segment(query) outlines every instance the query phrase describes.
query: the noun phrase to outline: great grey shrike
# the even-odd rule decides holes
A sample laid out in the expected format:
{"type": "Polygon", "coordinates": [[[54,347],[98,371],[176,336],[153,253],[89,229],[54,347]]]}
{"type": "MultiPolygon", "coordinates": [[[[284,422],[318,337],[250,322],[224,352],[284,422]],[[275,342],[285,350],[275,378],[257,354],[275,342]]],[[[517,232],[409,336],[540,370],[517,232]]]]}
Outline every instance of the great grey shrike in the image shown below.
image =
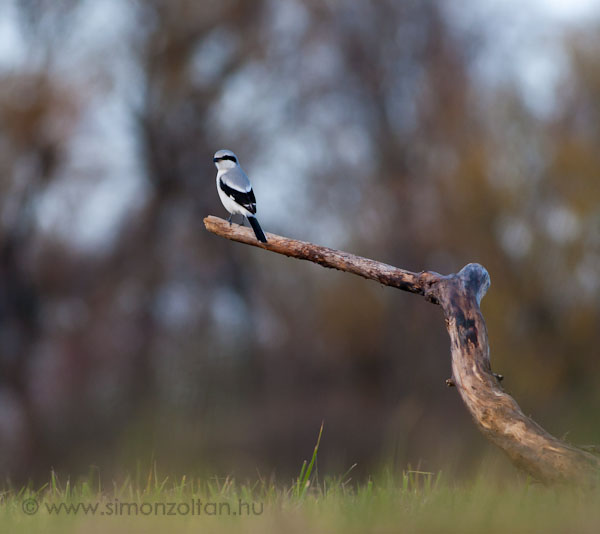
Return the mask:
{"type": "Polygon", "coordinates": [[[236,155],[230,150],[223,149],[218,151],[214,155],[213,160],[217,169],[216,183],[219,196],[225,208],[230,214],[228,220],[231,224],[231,217],[236,214],[240,214],[246,217],[253,229],[257,239],[265,244],[267,240],[256,218],[256,201],[252,186],[247,176],[240,166],[236,155]]]}

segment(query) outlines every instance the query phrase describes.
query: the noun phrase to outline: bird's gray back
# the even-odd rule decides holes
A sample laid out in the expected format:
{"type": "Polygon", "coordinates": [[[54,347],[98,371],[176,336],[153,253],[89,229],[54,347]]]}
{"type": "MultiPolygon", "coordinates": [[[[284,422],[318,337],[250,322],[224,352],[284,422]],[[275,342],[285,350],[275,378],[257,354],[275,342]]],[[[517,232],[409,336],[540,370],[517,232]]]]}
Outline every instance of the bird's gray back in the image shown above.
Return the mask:
{"type": "Polygon", "coordinates": [[[237,166],[224,172],[221,177],[225,184],[240,191],[244,191],[245,192],[251,190],[251,185],[249,180],[247,176],[241,167],[237,166]]]}

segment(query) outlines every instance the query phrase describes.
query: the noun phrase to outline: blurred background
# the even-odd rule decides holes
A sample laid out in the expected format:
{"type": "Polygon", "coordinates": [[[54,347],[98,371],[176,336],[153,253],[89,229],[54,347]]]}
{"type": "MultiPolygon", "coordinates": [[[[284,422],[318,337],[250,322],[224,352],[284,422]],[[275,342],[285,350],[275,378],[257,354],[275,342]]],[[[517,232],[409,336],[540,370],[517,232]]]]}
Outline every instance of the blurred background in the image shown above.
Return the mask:
{"type": "Polygon", "coordinates": [[[227,216],[217,196],[212,155],[218,148],[234,149],[254,184],[264,230],[349,251],[412,270],[456,271],[470,261],[487,266],[493,283],[482,305],[490,334],[493,370],[505,375],[504,386],[544,428],[577,444],[600,443],[600,365],[600,5],[591,1],[435,1],[210,0],[82,1],[3,0],[0,4],[0,475],[17,480],[47,476],[51,467],[74,476],[94,468],[110,478],[154,461],[163,472],[257,477],[257,472],[287,481],[311,453],[322,420],[326,424],[319,454],[319,472],[342,473],[355,463],[359,478],[386,466],[467,473],[494,451],[473,425],[456,392],[443,384],[450,375],[449,344],[440,309],[417,297],[354,277],[224,240],[204,231],[205,215],[227,216]]]}

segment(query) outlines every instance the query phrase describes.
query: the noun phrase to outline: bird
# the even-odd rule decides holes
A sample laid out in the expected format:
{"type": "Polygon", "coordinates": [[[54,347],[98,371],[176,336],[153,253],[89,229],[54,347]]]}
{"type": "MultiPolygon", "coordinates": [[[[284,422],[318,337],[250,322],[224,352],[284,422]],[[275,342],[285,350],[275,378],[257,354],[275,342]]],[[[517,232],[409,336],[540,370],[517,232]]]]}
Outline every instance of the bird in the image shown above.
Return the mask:
{"type": "Polygon", "coordinates": [[[249,179],[241,167],[237,157],[231,150],[221,149],[214,154],[213,161],[217,169],[216,183],[219,196],[223,205],[230,214],[228,221],[231,225],[232,216],[236,214],[240,214],[248,219],[258,241],[265,243],[268,242],[256,217],[256,199],[249,179]]]}

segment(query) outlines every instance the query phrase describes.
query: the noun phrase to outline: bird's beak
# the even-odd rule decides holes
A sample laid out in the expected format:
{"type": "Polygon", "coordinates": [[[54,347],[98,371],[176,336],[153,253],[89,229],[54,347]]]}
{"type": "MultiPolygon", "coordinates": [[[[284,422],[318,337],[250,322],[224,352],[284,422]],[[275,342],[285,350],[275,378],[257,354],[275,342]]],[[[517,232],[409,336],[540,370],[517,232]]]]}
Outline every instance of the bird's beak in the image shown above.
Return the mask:
{"type": "Polygon", "coordinates": [[[221,161],[217,158],[213,158],[213,162],[216,163],[219,161],[221,161]]]}

